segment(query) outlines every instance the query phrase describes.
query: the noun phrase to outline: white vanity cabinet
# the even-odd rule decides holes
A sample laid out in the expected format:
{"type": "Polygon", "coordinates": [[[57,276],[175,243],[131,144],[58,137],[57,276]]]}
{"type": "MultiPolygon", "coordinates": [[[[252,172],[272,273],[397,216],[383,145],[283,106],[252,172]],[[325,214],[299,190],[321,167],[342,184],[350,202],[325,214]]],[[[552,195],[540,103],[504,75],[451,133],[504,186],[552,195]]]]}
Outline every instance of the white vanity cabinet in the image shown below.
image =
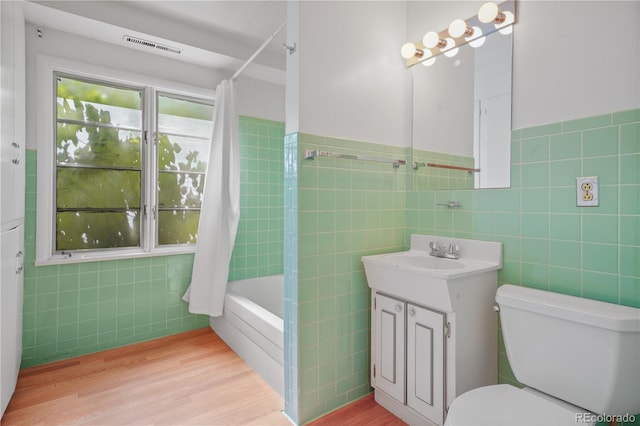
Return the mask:
{"type": "Polygon", "coordinates": [[[410,251],[367,256],[362,258],[369,287],[372,291],[371,340],[371,384],[375,389],[375,401],[408,423],[418,425],[443,425],[448,408],[457,396],[471,389],[497,383],[497,315],[493,308],[497,285],[497,273],[502,263],[502,243],[412,234],[410,251]],[[458,259],[442,258],[430,255],[430,245],[434,241],[445,247],[452,245],[460,248],[458,259]]]}
{"type": "Polygon", "coordinates": [[[399,402],[438,424],[442,424],[443,420],[445,399],[444,371],[446,314],[434,310],[380,293],[374,293],[374,312],[374,357],[375,361],[372,365],[372,373],[375,386],[399,402]]]}

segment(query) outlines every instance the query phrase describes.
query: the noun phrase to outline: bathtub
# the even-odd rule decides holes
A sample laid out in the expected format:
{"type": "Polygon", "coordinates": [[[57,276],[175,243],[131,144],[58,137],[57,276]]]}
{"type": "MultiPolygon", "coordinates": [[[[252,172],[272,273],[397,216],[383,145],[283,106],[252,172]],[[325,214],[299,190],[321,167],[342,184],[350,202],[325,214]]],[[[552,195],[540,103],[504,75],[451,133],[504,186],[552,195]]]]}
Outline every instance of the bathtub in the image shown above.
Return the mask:
{"type": "Polygon", "coordinates": [[[270,385],[282,396],[284,391],[283,342],[284,338],[283,331],[283,275],[268,276],[228,282],[227,290],[222,317],[211,317],[211,327],[228,345],[270,385]]]}

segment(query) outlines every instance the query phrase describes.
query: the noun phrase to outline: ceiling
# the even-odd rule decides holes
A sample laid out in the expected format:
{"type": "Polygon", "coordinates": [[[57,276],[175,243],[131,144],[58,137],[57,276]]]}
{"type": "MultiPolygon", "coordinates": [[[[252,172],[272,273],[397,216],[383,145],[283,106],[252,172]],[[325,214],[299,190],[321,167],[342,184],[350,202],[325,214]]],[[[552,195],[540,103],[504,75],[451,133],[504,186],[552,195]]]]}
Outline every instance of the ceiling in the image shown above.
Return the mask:
{"type": "MultiPolygon", "coordinates": [[[[195,1],[126,0],[126,4],[141,10],[153,13],[167,18],[180,20],[189,25],[195,26],[219,34],[224,34],[228,37],[259,46],[286,20],[286,1],[233,1],[227,0],[195,1]]],[[[285,40],[283,31],[273,43],[280,46],[285,40]]],[[[269,46],[273,50],[273,45],[269,46]]]]}
{"type": "MultiPolygon", "coordinates": [[[[182,50],[180,56],[172,58],[222,70],[230,74],[237,69],[286,21],[286,1],[274,0],[261,1],[215,0],[204,1],[178,0],[57,0],[32,0],[23,2],[26,20],[34,24],[140,50],[146,48],[123,42],[123,34],[147,40],[182,50]]],[[[246,76],[284,85],[284,73],[286,28],[277,35],[242,74],[246,76]]],[[[170,56],[157,49],[153,53],[170,56]]]]}

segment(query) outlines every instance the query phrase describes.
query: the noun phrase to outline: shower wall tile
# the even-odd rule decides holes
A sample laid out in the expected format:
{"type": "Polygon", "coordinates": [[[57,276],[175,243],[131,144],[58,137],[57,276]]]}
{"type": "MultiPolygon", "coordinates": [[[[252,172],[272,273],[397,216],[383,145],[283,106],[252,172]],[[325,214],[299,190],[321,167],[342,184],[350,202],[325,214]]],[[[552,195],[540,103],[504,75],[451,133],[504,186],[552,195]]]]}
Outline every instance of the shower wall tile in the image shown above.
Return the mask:
{"type": "Polygon", "coordinates": [[[229,279],[235,280],[283,273],[284,243],[284,145],[284,123],[245,116],[241,116],[239,122],[241,180],[240,203],[240,217],[236,240],[230,266],[229,279]]]}
{"type": "MultiPolygon", "coordinates": [[[[636,307],[640,306],[640,177],[640,108],[574,120],[512,131],[512,165],[511,188],[464,191],[408,191],[407,196],[406,223],[407,234],[419,232],[452,237],[461,231],[455,226],[460,218],[464,224],[470,217],[473,224],[470,234],[465,226],[461,228],[469,238],[502,241],[504,246],[504,263],[499,275],[499,283],[511,283],[636,307]],[[598,176],[600,184],[600,205],[596,207],[576,207],[576,179],[580,176],[598,176]],[[450,212],[445,207],[421,202],[434,199],[460,201],[463,206],[450,212]]],[[[499,364],[500,382],[516,383],[508,364],[506,354],[501,346],[499,364]]]]}
{"type": "MultiPolygon", "coordinates": [[[[207,326],[210,320],[207,316],[189,314],[187,304],[180,300],[190,281],[193,255],[167,256],[35,267],[36,176],[37,172],[36,151],[28,150],[26,154],[25,289],[23,323],[23,344],[22,367],[32,366],[207,326]]],[[[240,117],[241,159],[241,217],[238,235],[239,243],[234,251],[230,276],[234,279],[262,275],[282,273],[283,263],[284,214],[283,189],[283,124],[249,117],[240,117]]]]}

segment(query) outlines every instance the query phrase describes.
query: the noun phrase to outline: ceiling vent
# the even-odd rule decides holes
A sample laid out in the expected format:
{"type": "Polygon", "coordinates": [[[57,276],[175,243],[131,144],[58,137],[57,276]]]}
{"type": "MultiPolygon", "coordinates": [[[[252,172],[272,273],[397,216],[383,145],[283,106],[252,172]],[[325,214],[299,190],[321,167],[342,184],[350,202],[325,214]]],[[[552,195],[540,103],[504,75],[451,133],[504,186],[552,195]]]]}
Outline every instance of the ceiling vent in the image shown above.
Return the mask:
{"type": "Polygon", "coordinates": [[[140,46],[148,47],[148,48],[161,50],[162,51],[178,54],[182,53],[180,49],[168,46],[158,43],[131,36],[126,35],[122,37],[124,41],[140,46]]]}

